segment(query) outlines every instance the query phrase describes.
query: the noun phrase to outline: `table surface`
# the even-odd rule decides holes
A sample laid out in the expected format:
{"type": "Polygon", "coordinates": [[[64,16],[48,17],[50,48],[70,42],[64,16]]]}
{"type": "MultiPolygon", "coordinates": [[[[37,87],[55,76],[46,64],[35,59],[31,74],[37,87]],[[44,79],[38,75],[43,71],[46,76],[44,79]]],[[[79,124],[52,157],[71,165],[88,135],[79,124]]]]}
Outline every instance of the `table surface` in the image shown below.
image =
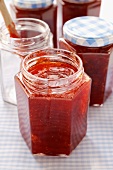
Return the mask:
{"type": "Polygon", "coordinates": [[[0,170],[56,170],[76,170],[74,169],[81,170],[113,170],[113,93],[105,103],[103,107],[89,107],[88,120],[88,127],[86,136],[72,153],[69,157],[64,158],[56,157],[51,157],[43,156],[45,157],[33,156],[31,153],[22,137],[19,130],[18,120],[17,107],[7,103],[3,102],[1,95],[0,96],[0,170]]]}
{"type": "Polygon", "coordinates": [[[17,107],[7,103],[3,102],[0,92],[0,170],[56,170],[93,170],[113,170],[113,93],[111,95],[102,107],[89,107],[88,118],[88,125],[87,134],[70,156],[65,158],[57,157],[46,156],[42,157],[32,155],[21,135],[19,129],[18,118],[17,107]]]}

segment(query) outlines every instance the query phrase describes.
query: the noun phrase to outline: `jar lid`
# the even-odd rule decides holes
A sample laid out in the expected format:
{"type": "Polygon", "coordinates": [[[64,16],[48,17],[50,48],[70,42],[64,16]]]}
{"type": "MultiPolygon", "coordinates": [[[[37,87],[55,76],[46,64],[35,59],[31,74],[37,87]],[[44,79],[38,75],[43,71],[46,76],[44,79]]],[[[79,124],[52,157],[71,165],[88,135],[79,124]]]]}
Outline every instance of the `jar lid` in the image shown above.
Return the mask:
{"type": "Polygon", "coordinates": [[[64,1],[72,3],[79,3],[77,4],[82,3],[80,4],[92,2],[95,0],[64,0],[64,1]]]}
{"type": "Polygon", "coordinates": [[[53,5],[53,0],[13,0],[15,6],[16,6],[20,8],[24,8],[25,10],[25,8],[29,9],[44,8],[50,6],[52,3],[53,5]]]}
{"type": "Polygon", "coordinates": [[[113,43],[113,23],[105,21],[104,19],[98,17],[90,16],[84,16],[82,17],[78,17],[70,20],[65,23],[63,27],[63,32],[64,38],[68,40],[74,44],[75,44],[83,46],[92,47],[99,47],[107,45],[113,43]]]}

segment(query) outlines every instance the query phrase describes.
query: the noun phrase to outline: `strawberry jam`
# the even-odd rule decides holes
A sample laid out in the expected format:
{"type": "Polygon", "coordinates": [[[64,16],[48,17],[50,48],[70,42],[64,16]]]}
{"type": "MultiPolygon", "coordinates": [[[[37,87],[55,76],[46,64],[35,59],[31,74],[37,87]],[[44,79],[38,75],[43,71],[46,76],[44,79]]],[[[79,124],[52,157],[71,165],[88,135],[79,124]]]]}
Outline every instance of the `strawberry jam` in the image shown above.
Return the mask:
{"type": "Polygon", "coordinates": [[[69,155],[73,149],[75,149],[80,142],[86,134],[87,128],[87,115],[89,100],[90,93],[91,79],[84,73],[81,60],[76,54],[66,51],[62,50],[50,49],[45,50],[41,50],[31,54],[24,59],[22,63],[22,68],[20,72],[15,76],[15,80],[17,97],[17,101],[19,120],[19,124],[21,133],[24,139],[28,145],[32,153],[35,154],[54,155],[52,156],[61,155],[69,155]]]}
{"type": "Polygon", "coordinates": [[[63,20],[63,24],[67,21],[73,18],[83,16],[99,16],[101,3],[101,0],[90,0],[86,2],[87,1],[83,0],[83,2],[80,1],[80,2],[77,0],[78,1],[74,0],[63,0],[62,7],[63,20]]]}
{"type": "Polygon", "coordinates": [[[98,17],[85,16],[83,17],[79,17],[72,19],[68,21],[64,24],[63,31],[64,37],[60,38],[59,45],[60,48],[72,51],[75,51],[79,56],[82,59],[85,72],[92,78],[92,83],[90,101],[90,105],[93,106],[102,106],[108,97],[112,92],[113,86],[113,78],[112,80],[113,74],[113,38],[112,40],[113,32],[113,24],[106,21],[98,17]]]}

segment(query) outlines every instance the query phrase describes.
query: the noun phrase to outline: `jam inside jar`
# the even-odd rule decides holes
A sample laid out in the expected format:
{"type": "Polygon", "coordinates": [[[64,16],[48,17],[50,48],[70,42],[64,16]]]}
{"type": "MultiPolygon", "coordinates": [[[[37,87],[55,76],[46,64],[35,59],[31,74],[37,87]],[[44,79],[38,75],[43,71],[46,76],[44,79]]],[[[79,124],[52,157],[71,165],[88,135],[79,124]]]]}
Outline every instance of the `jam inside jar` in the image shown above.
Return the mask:
{"type": "Polygon", "coordinates": [[[36,18],[41,20],[47,23],[48,24],[53,35],[53,41],[54,47],[57,47],[57,28],[56,30],[57,26],[57,5],[56,1],[51,0],[45,1],[47,0],[39,1],[41,0],[28,1],[30,0],[26,1],[23,1],[23,2],[20,0],[13,0],[12,3],[10,3],[11,14],[13,18],[36,18]]]}
{"type": "Polygon", "coordinates": [[[67,21],[73,18],[83,16],[99,16],[101,3],[101,0],[63,0],[62,3],[62,10],[63,20],[63,24],[67,21]]]}
{"type": "Polygon", "coordinates": [[[37,51],[29,55],[23,60],[21,70],[15,77],[16,92],[17,96],[17,101],[19,120],[19,124],[21,133],[28,146],[33,154],[40,154],[56,156],[57,155],[69,155],[77,146],[86,134],[87,128],[87,114],[90,95],[91,79],[84,72],[81,59],[74,53],[65,50],[53,49],[48,49],[37,51]]]}
{"type": "Polygon", "coordinates": [[[59,41],[59,47],[66,50],[75,51],[81,58],[82,59],[85,72],[92,78],[92,83],[90,101],[90,105],[93,106],[102,106],[105,101],[112,92],[113,86],[113,78],[112,80],[113,74],[113,45],[112,38],[113,32],[112,34],[113,25],[110,23],[98,18],[99,17],[80,17],[71,20],[64,24],[64,28],[63,31],[64,37],[60,38],[59,41]],[[73,23],[72,29],[70,23],[73,23]],[[73,28],[77,29],[76,30],[75,33],[73,28]],[[71,34],[68,34],[68,30],[69,32],[71,34]],[[79,24],[82,23],[81,25],[79,24]]]}

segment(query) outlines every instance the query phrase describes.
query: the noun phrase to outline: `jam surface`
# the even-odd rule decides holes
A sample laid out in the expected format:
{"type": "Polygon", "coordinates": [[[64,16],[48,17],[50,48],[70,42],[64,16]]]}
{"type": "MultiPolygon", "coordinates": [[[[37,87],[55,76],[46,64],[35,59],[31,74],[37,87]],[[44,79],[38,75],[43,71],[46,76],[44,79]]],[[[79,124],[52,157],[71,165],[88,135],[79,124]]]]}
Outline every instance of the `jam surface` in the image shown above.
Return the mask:
{"type": "MultiPolygon", "coordinates": [[[[26,90],[26,87],[21,78],[20,74],[17,74],[15,77],[18,110],[20,130],[23,137],[28,145],[30,149],[33,154],[38,154],[53,155],[53,156],[62,154],[65,155],[69,155],[73,149],[75,149],[79,143],[83,138],[86,134],[87,128],[87,113],[89,101],[91,81],[89,77],[84,73],[83,78],[81,83],[76,89],[75,87],[67,93],[62,91],[63,96],[56,94],[58,95],[50,95],[46,94],[41,96],[42,95],[35,95],[35,91],[30,90],[30,91],[26,90]]],[[[53,61],[53,62],[42,60],[42,62],[36,63],[35,66],[31,66],[28,70],[31,74],[40,77],[40,78],[59,79],[67,77],[71,75],[77,71],[76,68],[66,63],[53,61]]],[[[40,87],[37,85],[37,89],[40,87]]]]}
{"type": "Polygon", "coordinates": [[[102,47],[86,47],[78,45],[76,45],[72,43],[67,40],[61,40],[59,43],[60,48],[67,49],[68,51],[72,47],[81,58],[82,59],[85,72],[92,78],[91,96],[90,99],[90,105],[102,105],[109,95],[111,94],[112,90],[113,83],[112,79],[113,69],[112,65],[113,61],[111,61],[113,53],[112,54],[113,44],[102,47]]]}
{"type": "Polygon", "coordinates": [[[78,69],[73,66],[67,63],[61,62],[60,61],[58,62],[52,61],[51,63],[49,60],[45,58],[46,59],[41,60],[41,63],[40,61],[36,64],[28,69],[28,73],[29,72],[34,75],[41,78],[54,79],[52,80],[56,79],[65,78],[67,77],[68,79],[68,76],[73,75],[77,70],[78,69]]]}
{"type": "Polygon", "coordinates": [[[83,16],[99,16],[100,10],[101,0],[94,0],[93,2],[83,3],[70,3],[66,1],[63,1],[64,3],[62,11],[63,9],[63,24],[67,21],[73,18],[83,16]]]}

